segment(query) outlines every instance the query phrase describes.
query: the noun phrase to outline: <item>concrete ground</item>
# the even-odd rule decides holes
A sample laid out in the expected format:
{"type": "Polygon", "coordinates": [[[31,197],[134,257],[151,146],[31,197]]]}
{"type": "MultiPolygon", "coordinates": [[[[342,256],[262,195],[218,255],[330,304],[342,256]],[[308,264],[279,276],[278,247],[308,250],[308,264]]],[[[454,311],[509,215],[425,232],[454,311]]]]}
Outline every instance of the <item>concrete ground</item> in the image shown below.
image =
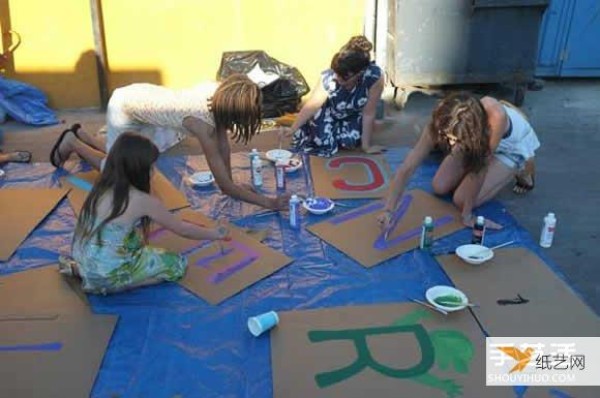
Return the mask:
{"type": "MultiPolygon", "coordinates": [[[[600,80],[564,80],[545,82],[544,90],[527,93],[523,109],[529,116],[542,144],[537,157],[537,173],[535,190],[524,196],[515,196],[508,187],[498,197],[528,232],[538,240],[544,215],[550,211],[557,213],[558,222],[554,245],[547,252],[563,271],[572,285],[582,294],[589,305],[600,315],[600,269],[596,263],[600,257],[600,217],[597,212],[600,206],[600,171],[598,160],[600,144],[600,80]]],[[[403,111],[398,111],[391,105],[388,92],[386,97],[386,119],[379,124],[374,143],[390,146],[409,146],[414,143],[421,129],[426,122],[436,99],[418,94],[412,95],[403,111]]],[[[0,147],[5,151],[16,149],[26,149],[32,152],[34,161],[47,162],[49,152],[57,136],[66,127],[58,126],[35,128],[10,122],[1,127],[4,133],[0,135],[0,147]]],[[[77,121],[90,131],[97,131],[104,123],[104,114],[97,110],[60,111],[59,116],[68,125],[77,121]]],[[[254,140],[252,146],[262,150],[273,148],[276,141],[276,134],[268,130],[254,140]]],[[[190,137],[168,154],[201,154],[201,147],[190,137]]],[[[249,150],[241,145],[235,145],[233,151],[249,150]]]]}

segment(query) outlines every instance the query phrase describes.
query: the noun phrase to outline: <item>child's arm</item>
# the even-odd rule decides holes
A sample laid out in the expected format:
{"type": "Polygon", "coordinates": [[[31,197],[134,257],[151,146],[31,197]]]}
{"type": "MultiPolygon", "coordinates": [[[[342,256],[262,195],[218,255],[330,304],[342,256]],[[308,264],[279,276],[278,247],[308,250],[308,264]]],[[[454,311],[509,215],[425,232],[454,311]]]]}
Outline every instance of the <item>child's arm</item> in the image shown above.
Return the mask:
{"type": "Polygon", "coordinates": [[[282,210],[288,207],[289,194],[283,194],[274,198],[268,197],[250,190],[241,185],[236,184],[232,179],[230,173],[229,168],[219,149],[215,129],[209,126],[202,121],[193,117],[187,117],[184,121],[183,126],[192,134],[197,138],[205,154],[206,160],[218,186],[219,186],[223,193],[233,198],[274,210],[282,210]]]}
{"type": "Polygon", "coordinates": [[[228,231],[226,227],[211,228],[204,228],[191,223],[186,222],[169,212],[161,202],[156,198],[149,195],[144,195],[144,199],[140,201],[142,216],[146,216],[150,218],[155,222],[165,228],[183,237],[198,240],[220,240],[225,239],[228,235],[228,231]]]}

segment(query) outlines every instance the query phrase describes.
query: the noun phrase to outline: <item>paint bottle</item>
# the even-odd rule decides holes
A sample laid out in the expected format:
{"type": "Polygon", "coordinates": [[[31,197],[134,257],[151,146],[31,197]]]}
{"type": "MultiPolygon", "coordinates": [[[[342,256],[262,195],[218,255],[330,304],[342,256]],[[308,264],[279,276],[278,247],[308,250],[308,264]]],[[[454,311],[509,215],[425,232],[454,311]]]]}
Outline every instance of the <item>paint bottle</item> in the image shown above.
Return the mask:
{"type": "Polygon", "coordinates": [[[263,186],[262,169],[262,161],[259,156],[258,153],[254,154],[255,149],[253,151],[251,165],[251,172],[252,182],[253,186],[258,187],[256,188],[263,186]]]}
{"type": "Polygon", "coordinates": [[[255,157],[259,157],[259,154],[256,148],[253,148],[249,154],[250,167],[252,170],[252,163],[255,157]]]}
{"type": "Polygon", "coordinates": [[[540,241],[540,246],[544,248],[548,248],[552,245],[556,224],[556,218],[554,213],[550,212],[544,218],[544,224],[541,232],[540,241]]]}
{"type": "Polygon", "coordinates": [[[287,162],[281,161],[277,161],[275,165],[275,173],[276,185],[276,189],[280,191],[285,191],[286,187],[286,178],[285,171],[287,166],[287,162]]]}
{"type": "Polygon", "coordinates": [[[431,248],[433,242],[433,238],[434,226],[432,217],[426,216],[424,219],[422,227],[420,243],[420,249],[422,250],[429,251],[431,248]]]}
{"type": "Polygon", "coordinates": [[[300,205],[301,201],[297,195],[292,195],[289,202],[289,218],[290,226],[295,229],[299,229],[301,224],[300,205]]]}
{"type": "Polygon", "coordinates": [[[474,244],[483,245],[485,233],[485,218],[482,216],[478,216],[475,223],[473,227],[472,236],[472,244],[474,244]]]}

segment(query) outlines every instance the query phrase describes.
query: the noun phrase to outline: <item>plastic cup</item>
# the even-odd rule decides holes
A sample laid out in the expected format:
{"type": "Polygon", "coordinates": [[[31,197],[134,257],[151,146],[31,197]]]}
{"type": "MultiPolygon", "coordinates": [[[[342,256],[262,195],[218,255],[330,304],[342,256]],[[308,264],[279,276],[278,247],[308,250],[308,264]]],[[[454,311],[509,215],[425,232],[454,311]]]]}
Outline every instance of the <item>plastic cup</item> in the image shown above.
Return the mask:
{"type": "Polygon", "coordinates": [[[279,321],[279,318],[276,312],[272,311],[265,313],[249,318],[247,323],[250,333],[256,337],[260,336],[261,334],[277,325],[279,321]]]}

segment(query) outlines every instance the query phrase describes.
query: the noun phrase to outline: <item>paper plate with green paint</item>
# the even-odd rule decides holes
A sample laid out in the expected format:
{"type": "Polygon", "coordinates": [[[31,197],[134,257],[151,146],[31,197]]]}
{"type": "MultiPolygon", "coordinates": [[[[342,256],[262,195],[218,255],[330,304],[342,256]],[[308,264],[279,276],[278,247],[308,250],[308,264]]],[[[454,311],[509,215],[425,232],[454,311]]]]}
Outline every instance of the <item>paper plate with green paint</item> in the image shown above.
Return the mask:
{"type": "Polygon", "coordinates": [[[468,301],[467,296],[462,292],[454,287],[439,285],[440,286],[435,286],[427,290],[426,295],[428,302],[436,307],[449,312],[458,311],[466,308],[468,301]]]}

